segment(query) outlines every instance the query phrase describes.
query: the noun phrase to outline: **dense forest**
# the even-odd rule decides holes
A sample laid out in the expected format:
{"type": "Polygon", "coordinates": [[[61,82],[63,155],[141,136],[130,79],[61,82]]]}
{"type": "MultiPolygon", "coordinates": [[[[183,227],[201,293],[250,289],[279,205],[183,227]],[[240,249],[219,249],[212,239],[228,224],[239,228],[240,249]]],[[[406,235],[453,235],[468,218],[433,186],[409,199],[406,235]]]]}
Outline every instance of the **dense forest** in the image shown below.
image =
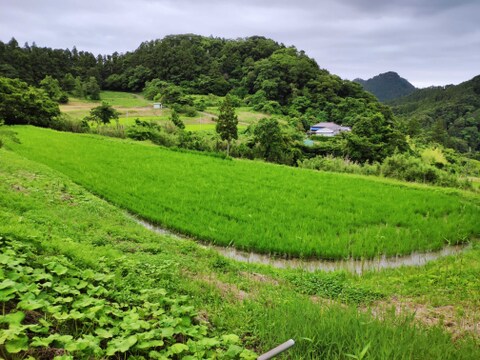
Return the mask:
{"type": "Polygon", "coordinates": [[[364,80],[359,78],[352,80],[362,85],[364,89],[373,94],[382,102],[399,98],[400,97],[408,95],[415,91],[416,89],[409,81],[401,77],[395,72],[390,71],[385,73],[380,74],[370,79],[364,80]]]}
{"type": "Polygon", "coordinates": [[[418,138],[425,142],[435,142],[464,153],[468,153],[477,157],[480,150],[480,75],[458,85],[452,85],[433,87],[418,90],[408,96],[389,102],[396,116],[400,121],[404,132],[412,137],[418,138]]]}
{"type": "Polygon", "coordinates": [[[249,95],[251,104],[260,104],[259,110],[295,115],[303,115],[316,120],[327,120],[353,126],[355,118],[379,113],[391,120],[392,116],[388,108],[380,104],[357,84],[340,78],[320,68],[315,61],[293,47],[287,47],[272,40],[256,36],[243,39],[232,40],[194,35],[171,35],[162,39],[142,43],[135,51],[122,54],[96,55],[75,49],[54,49],[25,44],[22,48],[14,38],[7,43],[0,42],[0,76],[20,79],[31,85],[38,85],[47,75],[57,79],[65,90],[72,91],[79,82],[88,82],[94,79],[102,89],[140,92],[148,81],[156,79],[180,86],[188,93],[224,95],[232,93],[243,98],[249,95]]]}

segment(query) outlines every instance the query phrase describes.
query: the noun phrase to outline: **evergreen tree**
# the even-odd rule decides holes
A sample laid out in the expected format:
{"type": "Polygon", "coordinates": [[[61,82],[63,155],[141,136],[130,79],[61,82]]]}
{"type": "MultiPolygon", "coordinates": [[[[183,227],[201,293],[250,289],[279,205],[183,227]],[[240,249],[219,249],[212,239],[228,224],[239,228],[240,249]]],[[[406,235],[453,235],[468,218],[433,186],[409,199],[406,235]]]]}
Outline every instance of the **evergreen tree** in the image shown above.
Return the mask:
{"type": "Polygon", "coordinates": [[[276,119],[270,118],[262,118],[258,123],[254,131],[254,140],[258,147],[260,151],[261,155],[265,160],[273,162],[280,162],[281,157],[284,150],[282,134],[279,123],[276,119]]]}
{"type": "Polygon", "coordinates": [[[63,90],[69,93],[73,92],[75,88],[75,84],[76,84],[74,76],[70,73],[67,73],[64,77],[62,81],[62,86],[63,90]]]}
{"type": "Polygon", "coordinates": [[[88,80],[84,85],[84,91],[86,96],[90,97],[91,100],[99,100],[100,98],[100,87],[95,77],[91,76],[90,76],[88,80]]]}
{"type": "Polygon", "coordinates": [[[73,96],[77,97],[78,98],[84,98],[85,96],[84,87],[80,77],[76,77],[75,79],[73,91],[72,92],[73,96]]]}
{"type": "Polygon", "coordinates": [[[216,127],[216,132],[220,135],[221,139],[227,141],[227,157],[229,154],[231,141],[238,138],[238,132],[237,128],[238,122],[238,118],[232,105],[230,97],[227,95],[220,107],[216,127]]]}
{"type": "Polygon", "coordinates": [[[64,93],[63,93],[58,80],[53,78],[53,77],[48,75],[41,81],[40,82],[40,88],[41,88],[46,91],[47,95],[54,101],[61,103],[65,103],[68,102],[68,96],[64,93]]]}

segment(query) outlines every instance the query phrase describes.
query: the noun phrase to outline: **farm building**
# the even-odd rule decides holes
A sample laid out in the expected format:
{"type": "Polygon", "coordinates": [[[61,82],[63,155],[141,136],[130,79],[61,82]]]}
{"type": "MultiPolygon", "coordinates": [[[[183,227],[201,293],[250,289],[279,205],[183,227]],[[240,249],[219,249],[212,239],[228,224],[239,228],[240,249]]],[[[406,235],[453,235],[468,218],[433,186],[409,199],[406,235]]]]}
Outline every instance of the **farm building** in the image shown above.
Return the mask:
{"type": "Polygon", "coordinates": [[[310,128],[309,133],[313,135],[323,136],[330,137],[335,136],[342,132],[347,131],[351,131],[351,128],[346,126],[342,126],[332,122],[323,122],[312,125],[310,128]]]}

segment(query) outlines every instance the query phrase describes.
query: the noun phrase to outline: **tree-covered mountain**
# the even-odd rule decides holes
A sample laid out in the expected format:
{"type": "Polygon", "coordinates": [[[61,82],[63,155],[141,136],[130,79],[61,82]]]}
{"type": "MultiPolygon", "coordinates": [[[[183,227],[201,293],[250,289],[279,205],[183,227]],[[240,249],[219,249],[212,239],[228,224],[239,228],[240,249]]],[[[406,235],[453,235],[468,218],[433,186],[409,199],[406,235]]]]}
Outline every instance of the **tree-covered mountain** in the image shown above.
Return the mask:
{"type": "Polygon", "coordinates": [[[407,80],[401,77],[395,72],[390,71],[385,73],[380,74],[368,80],[358,79],[352,80],[362,85],[365,90],[375,95],[382,102],[398,98],[410,94],[417,89],[407,80]]]}
{"type": "Polygon", "coordinates": [[[389,155],[397,148],[404,148],[404,141],[395,129],[396,125],[390,108],[382,104],[371,94],[363,90],[359,84],[343,79],[320,68],[317,62],[292,46],[288,47],[266,38],[257,36],[233,40],[186,34],[166,36],[162,39],[144,42],[134,51],[123,54],[97,55],[77,50],[41,48],[33,44],[20,47],[15,39],[7,43],[0,42],[0,76],[18,78],[30,84],[37,85],[47,76],[58,79],[65,91],[75,94],[88,93],[88,88],[98,83],[102,89],[140,92],[147,86],[149,91],[168,89],[179,94],[197,94],[234,95],[256,110],[272,114],[285,115],[293,123],[308,129],[312,123],[328,121],[353,127],[347,153],[343,154],[359,161],[369,161],[380,160],[389,155]],[[372,138],[379,151],[364,155],[365,143],[372,143],[372,138]]]}
{"type": "Polygon", "coordinates": [[[398,118],[402,123],[405,133],[413,137],[421,138],[425,142],[436,142],[463,152],[480,152],[480,147],[480,75],[458,85],[451,85],[425,88],[417,90],[408,96],[389,102],[398,118]]]}

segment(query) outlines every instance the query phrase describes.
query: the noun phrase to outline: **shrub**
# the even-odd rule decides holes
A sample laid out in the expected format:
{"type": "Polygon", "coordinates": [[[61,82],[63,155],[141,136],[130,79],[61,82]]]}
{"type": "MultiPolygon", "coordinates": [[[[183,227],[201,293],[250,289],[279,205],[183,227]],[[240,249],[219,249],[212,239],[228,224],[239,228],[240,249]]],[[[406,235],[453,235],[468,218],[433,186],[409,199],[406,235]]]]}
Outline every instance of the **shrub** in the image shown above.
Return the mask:
{"type": "Polygon", "coordinates": [[[402,180],[413,182],[428,183],[441,186],[468,188],[472,186],[468,181],[461,182],[458,177],[445,171],[439,169],[432,165],[426,164],[420,159],[406,154],[395,154],[385,159],[381,166],[381,172],[383,176],[390,177],[402,180]]]}
{"type": "Polygon", "coordinates": [[[315,158],[303,160],[297,164],[300,167],[311,169],[335,172],[356,174],[382,176],[410,182],[426,183],[446,187],[471,188],[471,184],[467,180],[461,181],[455,174],[451,174],[432,165],[426,164],[419,158],[405,154],[394,154],[384,160],[381,164],[377,163],[369,164],[368,163],[362,164],[345,159],[329,155],[325,156],[316,156],[315,158]]]}
{"type": "Polygon", "coordinates": [[[55,118],[52,122],[50,127],[55,130],[62,131],[78,133],[84,133],[89,132],[90,128],[87,120],[78,121],[71,118],[68,115],[62,114],[55,118]]]}
{"type": "Polygon", "coordinates": [[[335,172],[348,173],[354,174],[375,175],[380,175],[379,163],[367,164],[363,165],[359,163],[346,159],[328,155],[326,156],[318,156],[312,159],[307,159],[299,163],[299,167],[307,168],[311,169],[335,172]]]}
{"type": "Polygon", "coordinates": [[[184,114],[189,117],[194,117],[197,115],[197,111],[195,107],[190,105],[186,105],[174,104],[171,106],[173,110],[177,112],[177,113],[184,114]]]}

